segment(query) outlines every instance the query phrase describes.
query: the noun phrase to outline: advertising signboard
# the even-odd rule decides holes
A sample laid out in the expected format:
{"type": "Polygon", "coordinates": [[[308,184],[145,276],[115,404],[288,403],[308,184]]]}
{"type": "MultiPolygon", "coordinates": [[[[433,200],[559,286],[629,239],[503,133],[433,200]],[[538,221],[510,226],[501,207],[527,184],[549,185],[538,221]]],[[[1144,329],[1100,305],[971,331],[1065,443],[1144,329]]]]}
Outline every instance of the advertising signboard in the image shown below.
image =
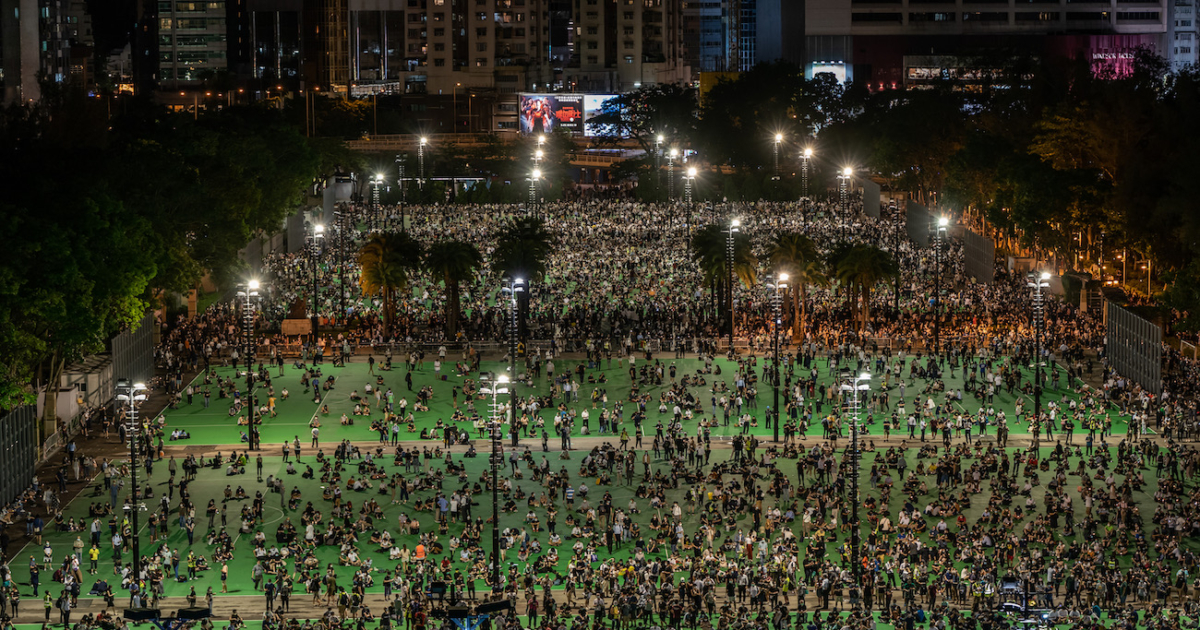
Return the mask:
{"type": "Polygon", "coordinates": [[[584,94],[520,94],[520,131],[525,134],[536,133],[549,133],[561,128],[576,134],[583,134],[584,106],[584,94]]]}
{"type": "Polygon", "coordinates": [[[607,94],[605,95],[598,95],[586,94],[584,97],[584,135],[588,137],[596,136],[602,134],[602,130],[593,125],[586,122],[601,113],[604,102],[610,99],[616,98],[616,95],[607,94]]]}
{"type": "Polygon", "coordinates": [[[549,133],[561,128],[576,135],[590,136],[601,135],[601,130],[584,122],[590,118],[600,114],[603,103],[617,95],[605,94],[561,93],[557,94],[520,94],[520,128],[522,134],[541,133],[549,133]]]}

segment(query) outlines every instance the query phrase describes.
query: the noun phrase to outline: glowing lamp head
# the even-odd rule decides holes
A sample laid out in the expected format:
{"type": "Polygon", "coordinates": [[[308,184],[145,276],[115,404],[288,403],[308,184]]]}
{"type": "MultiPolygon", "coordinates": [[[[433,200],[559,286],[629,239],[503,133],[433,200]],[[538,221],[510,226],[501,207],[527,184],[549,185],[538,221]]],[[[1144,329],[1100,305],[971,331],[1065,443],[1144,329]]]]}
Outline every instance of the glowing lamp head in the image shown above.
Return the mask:
{"type": "Polygon", "coordinates": [[[535,152],[535,156],[540,159],[544,156],[544,155],[543,151],[539,149],[535,152]]]}
{"type": "Polygon", "coordinates": [[[778,276],[778,280],[782,283],[788,282],[789,278],[789,274],[785,273],[780,273],[778,276]]]}
{"type": "Polygon", "coordinates": [[[697,173],[697,169],[694,167],[690,167],[687,169],[687,173],[688,177],[695,177],[697,173]]]}
{"type": "Polygon", "coordinates": [[[674,158],[678,156],[678,150],[673,148],[669,151],[669,155],[674,158]]]}
{"type": "Polygon", "coordinates": [[[783,135],[779,133],[776,133],[774,137],[776,143],[778,143],[782,141],[783,137],[783,135]]]}
{"type": "Polygon", "coordinates": [[[1048,281],[1052,275],[1048,272],[1041,272],[1040,277],[1040,279],[1044,281],[1048,281]]]}
{"type": "Polygon", "coordinates": [[[804,157],[806,158],[810,158],[813,154],[813,150],[810,148],[806,148],[804,151],[804,157]]]}
{"type": "Polygon", "coordinates": [[[842,173],[844,177],[850,177],[853,173],[853,169],[850,167],[845,167],[842,173]]]}
{"type": "Polygon", "coordinates": [[[248,283],[248,288],[253,291],[259,290],[260,286],[260,282],[257,280],[250,280],[248,283]]]}
{"type": "Polygon", "coordinates": [[[664,141],[664,137],[662,134],[658,134],[656,138],[656,141],[660,143],[664,141]]]}
{"type": "Polygon", "coordinates": [[[318,224],[314,226],[314,233],[319,236],[323,235],[324,229],[325,229],[323,225],[319,224],[318,224]]]}
{"type": "Polygon", "coordinates": [[[541,171],[537,169],[535,169],[532,174],[533,179],[540,179],[541,175],[541,171]]]}
{"type": "Polygon", "coordinates": [[[423,137],[420,137],[419,141],[422,146],[426,145],[428,141],[426,137],[422,136],[423,137]]]}
{"type": "Polygon", "coordinates": [[[735,228],[740,227],[741,223],[740,219],[736,218],[735,218],[731,220],[731,226],[735,228]]]}
{"type": "Polygon", "coordinates": [[[947,217],[940,217],[937,223],[939,227],[947,227],[949,222],[947,217]]]}

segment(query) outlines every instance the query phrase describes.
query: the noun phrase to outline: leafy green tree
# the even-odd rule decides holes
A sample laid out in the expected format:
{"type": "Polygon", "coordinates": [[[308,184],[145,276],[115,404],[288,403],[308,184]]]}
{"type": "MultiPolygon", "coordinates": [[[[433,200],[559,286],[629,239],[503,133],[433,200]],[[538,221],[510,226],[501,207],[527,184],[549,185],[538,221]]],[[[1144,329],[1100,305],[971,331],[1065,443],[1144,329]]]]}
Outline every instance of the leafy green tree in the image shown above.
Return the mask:
{"type": "Polygon", "coordinates": [[[613,143],[623,138],[630,138],[638,142],[646,153],[652,153],[658,135],[663,135],[672,145],[685,146],[692,141],[697,128],[699,111],[696,90],[689,86],[673,84],[658,84],[639,88],[603,102],[600,113],[585,122],[595,126],[603,142],[613,143]]]}

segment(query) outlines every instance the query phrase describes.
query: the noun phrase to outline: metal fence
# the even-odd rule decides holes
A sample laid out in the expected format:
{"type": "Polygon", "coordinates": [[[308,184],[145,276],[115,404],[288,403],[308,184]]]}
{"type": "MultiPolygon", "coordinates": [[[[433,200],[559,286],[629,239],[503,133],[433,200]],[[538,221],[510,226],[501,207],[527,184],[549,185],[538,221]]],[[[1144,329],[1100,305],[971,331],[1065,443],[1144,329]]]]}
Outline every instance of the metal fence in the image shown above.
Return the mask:
{"type": "Polygon", "coordinates": [[[930,242],[931,224],[931,215],[925,205],[909,199],[906,204],[906,228],[909,238],[920,247],[928,247],[930,242]]]}
{"type": "Polygon", "coordinates": [[[995,245],[992,239],[968,229],[964,231],[964,262],[966,275],[981,283],[990,283],[994,281],[995,263],[995,245]]]}
{"type": "Polygon", "coordinates": [[[0,500],[7,504],[14,499],[30,485],[34,477],[38,448],[37,413],[35,405],[25,405],[14,409],[0,417],[0,500]]]}
{"type": "Polygon", "coordinates": [[[1113,368],[1120,374],[1131,379],[1148,391],[1158,395],[1162,390],[1162,333],[1160,327],[1118,305],[1111,302],[1106,302],[1105,316],[1106,332],[1106,354],[1113,368]]]}

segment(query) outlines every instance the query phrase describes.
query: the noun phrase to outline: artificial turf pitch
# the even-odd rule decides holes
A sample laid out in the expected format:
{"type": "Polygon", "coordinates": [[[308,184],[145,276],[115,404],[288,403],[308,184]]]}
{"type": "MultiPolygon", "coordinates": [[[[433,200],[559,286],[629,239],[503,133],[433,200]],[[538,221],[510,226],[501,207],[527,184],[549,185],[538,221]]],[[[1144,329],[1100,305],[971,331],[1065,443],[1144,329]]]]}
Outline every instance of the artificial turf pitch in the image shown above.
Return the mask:
{"type": "MultiPolygon", "coordinates": [[[[415,412],[415,432],[401,431],[400,440],[417,440],[421,429],[432,428],[439,419],[449,424],[454,408],[451,388],[459,388],[458,405],[465,410],[465,401],[460,389],[468,378],[478,383],[478,373],[463,377],[455,375],[454,362],[460,358],[450,354],[440,372],[447,380],[436,378],[431,358],[426,358],[423,369],[413,370],[412,392],[406,386],[403,360],[394,363],[392,372],[383,372],[377,362],[374,374],[369,373],[370,366],[360,358],[340,368],[327,361],[319,366],[323,380],[332,375],[336,380],[332,391],[322,391],[319,404],[300,384],[301,371],[288,362],[281,377],[276,367],[270,370],[276,401],[276,416],[263,418],[260,433],[264,452],[271,453],[282,442],[298,438],[307,453],[310,442],[310,421],[316,416],[320,421],[321,444],[332,444],[347,438],[355,442],[376,440],[378,435],[370,431],[371,418],[382,418],[382,412],[371,397],[372,417],[355,417],[353,426],[340,425],[339,416],[353,413],[352,391],[363,394],[367,383],[375,387],[378,375],[383,377],[384,388],[394,390],[396,402],[405,396],[411,405],[421,387],[432,386],[433,393],[428,412],[415,412]],[[318,413],[327,404],[329,416],[318,413]],[[281,398],[284,388],[290,392],[287,399],[281,398]]],[[[244,430],[229,413],[232,399],[218,397],[214,381],[209,408],[204,408],[201,394],[173,409],[164,410],[167,431],[178,428],[188,431],[191,437],[180,445],[240,445],[244,430]]],[[[581,378],[579,400],[569,406],[591,412],[592,437],[596,435],[598,410],[592,412],[591,390],[601,388],[608,394],[607,407],[612,411],[617,401],[625,401],[623,428],[634,434],[630,417],[635,408],[628,400],[631,387],[627,361],[604,361],[601,369],[586,369],[585,375],[607,376],[607,384],[592,384],[581,378]]],[[[737,364],[721,357],[714,361],[723,373],[704,375],[707,385],[688,389],[703,403],[706,417],[716,416],[719,424],[710,431],[714,437],[730,436],[742,431],[735,426],[724,426],[721,412],[711,406],[715,382],[724,381],[733,390],[737,364]]],[[[773,433],[764,420],[772,401],[772,388],[760,379],[756,407],[742,409],[757,420],[748,432],[761,437],[773,433]]],[[[672,414],[659,414],[658,395],[671,384],[666,376],[662,386],[640,386],[640,393],[651,395],[644,426],[648,445],[657,422],[668,423],[672,414]]],[[[998,391],[992,405],[1007,414],[1010,435],[1028,434],[1028,424],[1015,422],[1015,402],[1021,393],[998,391]]],[[[699,359],[672,359],[661,356],[656,360],[677,366],[677,379],[704,366],[699,359]]],[[[549,395],[552,386],[543,373],[532,388],[522,384],[516,386],[518,396],[549,395]]],[[[910,382],[904,370],[906,408],[911,411],[915,400],[927,383],[920,379],[910,382]]],[[[220,379],[232,378],[244,394],[245,385],[236,368],[215,368],[220,379]]],[[[1061,389],[1046,389],[1043,402],[1076,396],[1064,384],[1061,389]]],[[[1114,410],[1109,411],[1116,436],[1127,432],[1127,419],[1114,410]]],[[[891,412],[882,411],[869,421],[867,435],[882,435],[882,419],[891,412]]],[[[818,359],[819,383],[834,387],[826,359],[818,359]]],[[[584,360],[555,359],[556,374],[572,371],[584,360]]],[[[963,389],[963,372],[942,376],[947,389],[963,389]]],[[[982,403],[967,392],[960,407],[967,412],[977,413],[982,403]]],[[[481,370],[503,373],[507,364],[495,361],[482,362],[481,370]]],[[[821,436],[820,414],[815,414],[806,434],[821,436]]],[[[895,411],[899,391],[893,378],[889,392],[891,409],[895,411]]],[[[683,423],[686,434],[695,435],[699,416],[683,423]]],[[[256,384],[259,403],[266,403],[266,383],[256,384]]],[[[487,400],[478,400],[475,407],[481,415],[487,415],[487,400]]],[[[194,381],[198,392],[203,389],[203,377],[194,381]]],[[[541,414],[548,421],[554,410],[546,409],[541,414]]],[[[879,388],[883,379],[875,377],[871,386],[879,388]]],[[[821,410],[827,414],[832,407],[826,401],[821,410]]],[[[1025,396],[1026,409],[1032,409],[1032,400],[1025,396]]],[[[467,426],[468,433],[474,438],[477,432],[467,426]]],[[[757,368],[761,372],[763,358],[758,359],[757,368]]],[[[638,359],[638,370],[647,362],[638,359]]]]}

